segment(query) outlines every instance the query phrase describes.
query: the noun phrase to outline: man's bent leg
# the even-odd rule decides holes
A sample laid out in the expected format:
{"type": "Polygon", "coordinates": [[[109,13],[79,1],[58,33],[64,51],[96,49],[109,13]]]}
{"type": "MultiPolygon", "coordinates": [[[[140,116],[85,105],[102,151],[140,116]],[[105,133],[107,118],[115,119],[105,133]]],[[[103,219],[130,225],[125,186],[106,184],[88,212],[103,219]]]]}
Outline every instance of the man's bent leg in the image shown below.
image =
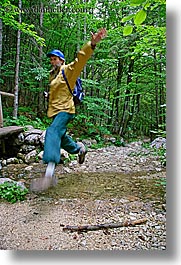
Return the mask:
{"type": "Polygon", "coordinates": [[[80,150],[80,146],[74,141],[73,140],[69,135],[65,134],[64,134],[63,138],[62,136],[61,146],[64,150],[71,154],[78,154],[79,150],[80,150]]]}
{"type": "Polygon", "coordinates": [[[87,152],[86,148],[83,143],[79,142],[78,143],[74,142],[70,136],[66,134],[62,137],[61,147],[66,151],[71,154],[78,154],[78,160],[79,164],[83,164],[85,159],[85,156],[87,152]]]}

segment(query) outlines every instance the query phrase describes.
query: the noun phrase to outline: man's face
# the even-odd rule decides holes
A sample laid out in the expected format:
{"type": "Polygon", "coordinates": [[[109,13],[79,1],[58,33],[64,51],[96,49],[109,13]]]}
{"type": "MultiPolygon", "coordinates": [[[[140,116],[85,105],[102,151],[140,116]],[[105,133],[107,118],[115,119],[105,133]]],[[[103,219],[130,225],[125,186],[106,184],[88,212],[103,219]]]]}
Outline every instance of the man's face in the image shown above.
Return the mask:
{"type": "Polygon", "coordinates": [[[61,66],[62,65],[64,61],[58,57],[53,55],[53,56],[50,57],[50,62],[52,66],[61,66]]]}

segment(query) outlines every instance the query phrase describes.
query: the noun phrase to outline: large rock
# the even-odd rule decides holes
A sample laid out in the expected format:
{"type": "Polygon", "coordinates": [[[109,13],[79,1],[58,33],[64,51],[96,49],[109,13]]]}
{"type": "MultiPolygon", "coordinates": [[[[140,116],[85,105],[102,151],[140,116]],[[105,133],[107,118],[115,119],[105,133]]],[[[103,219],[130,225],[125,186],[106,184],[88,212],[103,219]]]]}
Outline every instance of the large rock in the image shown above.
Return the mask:
{"type": "Polygon", "coordinates": [[[155,141],[152,141],[150,145],[151,147],[155,147],[157,149],[162,148],[166,149],[166,138],[160,137],[157,138],[153,140],[155,141]]]}
{"type": "Polygon", "coordinates": [[[25,156],[25,163],[29,164],[35,162],[36,160],[37,154],[37,150],[34,150],[32,151],[25,156]]]}
{"type": "Polygon", "coordinates": [[[4,183],[5,182],[14,182],[15,183],[23,189],[25,189],[26,188],[24,184],[25,183],[23,183],[19,181],[18,182],[13,180],[9,178],[0,178],[0,185],[4,183]]]}

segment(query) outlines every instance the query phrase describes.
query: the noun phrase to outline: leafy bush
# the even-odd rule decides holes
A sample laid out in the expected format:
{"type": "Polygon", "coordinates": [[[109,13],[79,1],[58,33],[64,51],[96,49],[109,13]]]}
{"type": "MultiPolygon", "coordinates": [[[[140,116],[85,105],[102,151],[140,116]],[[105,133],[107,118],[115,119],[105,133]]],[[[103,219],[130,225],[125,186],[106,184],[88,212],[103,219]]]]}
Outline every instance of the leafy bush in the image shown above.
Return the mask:
{"type": "Polygon", "coordinates": [[[6,181],[2,184],[0,184],[0,198],[7,200],[9,202],[14,203],[18,201],[22,201],[25,200],[25,197],[28,192],[28,190],[27,188],[23,188],[16,183],[17,182],[6,181]]]}
{"type": "Polygon", "coordinates": [[[45,118],[46,119],[41,120],[41,119],[37,117],[33,119],[30,118],[22,115],[23,116],[19,116],[18,119],[16,119],[12,117],[7,116],[5,120],[4,121],[4,126],[11,126],[13,125],[27,127],[25,126],[31,125],[35,128],[37,129],[44,130],[49,126],[50,122],[50,120],[45,118]]]}

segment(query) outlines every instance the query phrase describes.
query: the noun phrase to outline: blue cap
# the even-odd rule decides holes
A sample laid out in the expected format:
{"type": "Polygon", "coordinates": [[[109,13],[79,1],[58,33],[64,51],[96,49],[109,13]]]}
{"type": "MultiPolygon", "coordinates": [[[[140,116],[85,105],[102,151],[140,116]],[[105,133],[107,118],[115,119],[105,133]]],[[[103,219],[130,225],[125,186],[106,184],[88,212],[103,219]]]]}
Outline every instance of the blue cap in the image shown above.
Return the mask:
{"type": "Polygon", "coordinates": [[[47,57],[51,57],[52,55],[56,56],[65,61],[65,58],[63,53],[59,50],[53,49],[55,50],[53,50],[47,54],[47,57]]]}

